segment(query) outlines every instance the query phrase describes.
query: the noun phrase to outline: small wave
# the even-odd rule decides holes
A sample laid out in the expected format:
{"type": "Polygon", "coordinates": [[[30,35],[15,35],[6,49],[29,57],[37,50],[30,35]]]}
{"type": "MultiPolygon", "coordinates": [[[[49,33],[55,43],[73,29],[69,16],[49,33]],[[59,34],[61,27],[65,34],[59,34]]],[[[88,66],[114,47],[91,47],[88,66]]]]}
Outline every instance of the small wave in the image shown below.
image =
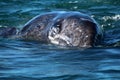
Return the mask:
{"type": "Polygon", "coordinates": [[[104,16],[101,18],[105,21],[109,20],[113,20],[117,21],[120,20],[120,15],[118,13],[117,15],[111,16],[104,16]]]}

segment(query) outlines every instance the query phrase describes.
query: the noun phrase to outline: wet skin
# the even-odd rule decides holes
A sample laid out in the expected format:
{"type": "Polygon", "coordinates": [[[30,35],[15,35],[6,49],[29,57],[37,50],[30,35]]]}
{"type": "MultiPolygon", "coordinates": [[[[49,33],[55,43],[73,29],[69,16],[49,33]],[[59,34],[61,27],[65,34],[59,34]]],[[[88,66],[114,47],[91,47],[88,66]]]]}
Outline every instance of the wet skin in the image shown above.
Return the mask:
{"type": "MultiPolygon", "coordinates": [[[[85,14],[79,12],[71,11],[65,12],[67,11],[58,11],[54,12],[50,12],[43,14],[39,15],[35,17],[29,21],[24,25],[23,29],[18,32],[15,29],[16,35],[15,33],[14,37],[17,38],[25,40],[34,40],[46,42],[58,45],[66,46],[81,47],[93,47],[99,45],[100,42],[103,34],[101,27],[96,23],[94,19],[93,19],[89,16],[85,14]]],[[[8,35],[8,37],[10,32],[11,34],[11,31],[9,31],[8,35]]],[[[13,35],[12,33],[10,36],[13,35]]],[[[4,34],[3,32],[2,34],[4,34]]]]}

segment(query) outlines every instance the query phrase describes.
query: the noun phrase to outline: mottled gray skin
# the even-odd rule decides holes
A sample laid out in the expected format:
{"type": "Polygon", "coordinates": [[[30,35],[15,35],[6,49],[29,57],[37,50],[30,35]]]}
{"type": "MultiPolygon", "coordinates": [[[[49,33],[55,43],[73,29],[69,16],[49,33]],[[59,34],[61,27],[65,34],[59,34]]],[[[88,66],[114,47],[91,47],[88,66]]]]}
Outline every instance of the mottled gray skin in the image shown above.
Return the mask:
{"type": "Polygon", "coordinates": [[[54,12],[50,12],[37,16],[31,20],[27,23],[25,25],[22,30],[18,33],[15,35],[17,35],[16,38],[31,40],[36,40],[51,43],[64,46],[68,46],[83,47],[92,47],[99,44],[97,43],[99,43],[102,36],[102,31],[101,27],[97,25],[97,24],[92,18],[85,14],[78,12],[68,11],[70,12],[62,11],[58,11],[54,12]]]}

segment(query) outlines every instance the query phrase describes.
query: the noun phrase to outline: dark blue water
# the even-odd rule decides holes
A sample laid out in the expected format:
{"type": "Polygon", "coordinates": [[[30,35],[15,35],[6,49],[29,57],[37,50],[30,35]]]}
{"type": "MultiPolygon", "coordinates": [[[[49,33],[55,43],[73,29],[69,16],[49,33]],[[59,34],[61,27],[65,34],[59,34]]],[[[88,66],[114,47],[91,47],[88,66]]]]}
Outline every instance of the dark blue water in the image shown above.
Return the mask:
{"type": "Polygon", "coordinates": [[[16,40],[4,39],[0,39],[0,80],[120,80],[120,1],[118,0],[64,0],[36,0],[32,1],[28,0],[0,0],[0,25],[1,27],[6,26],[10,27],[13,26],[18,28],[22,28],[23,25],[29,20],[33,17],[41,13],[44,13],[50,11],[62,10],[66,10],[79,11],[87,14],[94,18],[103,28],[105,32],[105,40],[102,42],[106,45],[99,47],[95,48],[83,49],[70,48],[53,45],[50,44],[33,41],[24,41],[16,40]]]}

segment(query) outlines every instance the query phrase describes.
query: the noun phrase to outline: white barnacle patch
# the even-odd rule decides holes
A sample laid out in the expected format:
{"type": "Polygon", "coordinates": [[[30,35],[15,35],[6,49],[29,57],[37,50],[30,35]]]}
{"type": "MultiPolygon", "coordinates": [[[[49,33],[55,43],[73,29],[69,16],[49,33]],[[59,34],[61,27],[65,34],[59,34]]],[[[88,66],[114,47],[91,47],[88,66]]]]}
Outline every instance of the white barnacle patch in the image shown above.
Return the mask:
{"type": "Polygon", "coordinates": [[[90,36],[87,35],[84,37],[88,38],[90,36]]]}
{"type": "Polygon", "coordinates": [[[49,35],[48,37],[51,42],[51,43],[55,44],[59,44],[60,43],[56,40],[54,39],[56,38],[52,37],[49,35]]]}
{"type": "Polygon", "coordinates": [[[58,30],[57,28],[53,28],[52,30],[54,35],[55,34],[59,31],[58,30]]]}
{"type": "Polygon", "coordinates": [[[70,42],[71,39],[67,36],[63,34],[56,34],[53,36],[52,37],[53,32],[51,31],[50,30],[48,37],[51,43],[55,44],[59,45],[57,44],[62,45],[60,42],[62,40],[66,42],[66,44],[68,44],[69,46],[70,42]]]}
{"type": "Polygon", "coordinates": [[[85,44],[81,47],[86,47],[88,45],[85,44]]]}
{"type": "Polygon", "coordinates": [[[81,28],[80,30],[79,28],[79,32],[82,32],[81,28]]]}
{"type": "Polygon", "coordinates": [[[51,43],[55,44],[59,44],[59,43],[55,38],[57,34],[56,31],[57,33],[57,29],[56,28],[52,28],[49,32],[49,33],[48,37],[51,43]]]}
{"type": "Polygon", "coordinates": [[[85,44],[81,47],[87,47],[87,48],[91,47],[91,45],[87,45],[87,43],[83,43],[85,44]]]}
{"type": "Polygon", "coordinates": [[[68,36],[64,35],[60,35],[59,38],[63,40],[68,44],[70,44],[70,38],[68,36]]]}
{"type": "Polygon", "coordinates": [[[77,28],[75,29],[81,33],[83,31],[79,28],[77,28]]]}

